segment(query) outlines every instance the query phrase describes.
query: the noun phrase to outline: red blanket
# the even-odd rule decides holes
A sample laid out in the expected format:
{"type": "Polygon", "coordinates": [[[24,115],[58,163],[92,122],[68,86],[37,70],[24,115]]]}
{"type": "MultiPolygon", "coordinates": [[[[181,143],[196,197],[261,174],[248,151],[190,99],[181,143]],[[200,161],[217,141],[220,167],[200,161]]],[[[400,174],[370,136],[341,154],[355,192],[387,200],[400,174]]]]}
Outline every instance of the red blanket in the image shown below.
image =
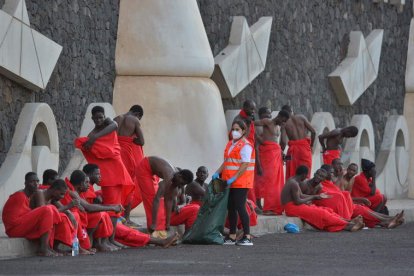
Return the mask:
{"type": "Polygon", "coordinates": [[[137,182],[136,172],[138,165],[144,157],[142,146],[138,145],[133,142],[134,137],[122,136],[118,136],[118,140],[121,148],[121,154],[122,160],[135,185],[135,190],[130,199],[131,209],[136,208],[142,201],[141,192],[140,194],[139,186],[137,182]]]}
{"type": "Polygon", "coordinates": [[[341,150],[326,150],[323,154],[323,160],[324,164],[326,164],[331,165],[333,160],[341,157],[341,150]]]}
{"type": "MultiPolygon", "coordinates": [[[[153,219],[152,216],[152,211],[153,201],[158,190],[158,184],[159,178],[153,174],[148,158],[144,158],[140,163],[137,170],[138,182],[140,189],[143,201],[147,222],[147,227],[150,228],[153,219]]],[[[165,225],[166,221],[164,207],[164,198],[160,198],[159,205],[157,216],[156,230],[165,230],[165,225]]]]}
{"type": "Polygon", "coordinates": [[[259,198],[264,198],[264,202],[263,211],[271,211],[281,216],[283,210],[281,205],[280,198],[281,192],[283,188],[284,182],[283,164],[280,146],[276,142],[267,141],[259,146],[261,164],[263,169],[263,173],[260,177],[256,172],[255,179],[255,189],[262,189],[261,194],[263,195],[259,198]]]}
{"type": "Polygon", "coordinates": [[[150,240],[150,236],[149,234],[145,234],[137,230],[133,229],[132,229],[120,223],[118,223],[116,227],[115,238],[116,241],[127,246],[134,247],[142,247],[148,244],[150,240]]]}
{"type": "Polygon", "coordinates": [[[305,221],[309,224],[318,229],[330,232],[336,232],[341,231],[347,226],[347,222],[329,208],[321,207],[312,204],[310,205],[303,204],[299,205],[295,205],[292,201],[284,205],[285,212],[287,216],[295,216],[300,218],[305,221]]]}
{"type": "Polygon", "coordinates": [[[310,139],[308,138],[298,140],[291,140],[288,142],[289,148],[287,154],[291,159],[286,162],[286,180],[295,175],[297,169],[300,165],[304,165],[308,167],[309,171],[308,178],[310,178],[311,169],[312,165],[312,154],[310,144],[310,139]]]}
{"type": "Polygon", "coordinates": [[[321,206],[332,209],[336,213],[340,216],[346,219],[351,219],[353,211],[353,203],[348,200],[351,198],[347,198],[345,194],[343,194],[341,190],[331,181],[326,180],[322,182],[322,188],[320,192],[328,194],[331,198],[316,200],[313,201],[316,206],[321,206]]]}
{"type": "Polygon", "coordinates": [[[195,221],[197,217],[200,206],[192,203],[185,206],[180,209],[179,213],[173,212],[172,211],[170,225],[173,226],[177,226],[183,224],[185,225],[185,231],[189,230],[191,228],[195,221]]]}
{"type": "Polygon", "coordinates": [[[374,210],[381,204],[385,202],[385,199],[378,188],[376,190],[374,195],[370,195],[371,191],[371,189],[369,186],[370,182],[371,184],[372,179],[367,179],[367,178],[363,172],[362,171],[359,175],[355,176],[353,187],[351,193],[352,197],[361,197],[369,199],[371,203],[370,209],[374,210]]]}
{"type": "MultiPolygon", "coordinates": [[[[98,165],[101,173],[102,179],[99,185],[103,187],[110,186],[122,186],[121,193],[122,202],[118,202],[123,204],[127,203],[128,196],[132,193],[135,188],[135,185],[130,176],[122,161],[118,140],[116,132],[111,132],[111,133],[97,139],[90,150],[84,150],[82,146],[89,138],[87,137],[82,137],[75,139],[75,147],[81,150],[88,163],[92,163],[98,165]]],[[[110,204],[115,203],[114,200],[107,200],[103,198],[104,202],[110,204]]],[[[113,195],[116,200],[120,197],[117,195],[113,195]]]]}

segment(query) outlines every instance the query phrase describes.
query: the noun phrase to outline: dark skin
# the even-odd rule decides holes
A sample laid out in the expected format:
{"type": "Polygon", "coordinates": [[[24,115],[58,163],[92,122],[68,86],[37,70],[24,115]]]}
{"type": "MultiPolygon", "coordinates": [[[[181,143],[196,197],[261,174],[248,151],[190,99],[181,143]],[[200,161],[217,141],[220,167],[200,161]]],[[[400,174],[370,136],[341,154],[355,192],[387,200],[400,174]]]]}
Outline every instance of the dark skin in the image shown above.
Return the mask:
{"type": "Polygon", "coordinates": [[[294,116],[292,112],[289,119],[284,125],[281,130],[281,142],[280,144],[283,152],[286,146],[286,136],[290,140],[299,140],[307,138],[308,131],[311,133],[311,142],[310,146],[313,148],[316,132],[310,123],[304,115],[295,115],[294,116]]]}
{"type": "Polygon", "coordinates": [[[250,125],[253,120],[254,120],[254,116],[256,111],[256,105],[254,101],[248,100],[244,106],[243,105],[243,110],[244,110],[248,117],[246,118],[244,118],[239,114],[235,117],[233,121],[240,120],[244,121],[245,122],[247,127],[245,136],[248,137],[249,135],[250,129],[250,125]]]}
{"type": "Polygon", "coordinates": [[[353,164],[350,164],[348,167],[346,172],[342,180],[343,184],[341,185],[344,189],[345,190],[351,192],[354,181],[354,177],[358,172],[358,166],[353,164]]]}
{"type": "Polygon", "coordinates": [[[208,176],[208,171],[206,167],[203,166],[199,168],[198,169],[196,173],[196,180],[186,186],[185,190],[185,194],[189,196],[191,196],[192,200],[197,201],[202,201],[204,197],[205,193],[207,189],[207,185],[205,182],[208,176]]]}
{"type": "MultiPolygon", "coordinates": [[[[99,170],[99,168],[94,170],[90,173],[86,175],[89,177],[89,184],[92,185],[96,184],[98,185],[101,180],[100,168],[99,170]]],[[[94,199],[94,203],[98,204],[102,204],[103,201],[101,196],[98,196],[94,199]]]]}
{"type": "Polygon", "coordinates": [[[324,133],[318,136],[319,141],[322,147],[322,152],[324,152],[327,150],[336,150],[341,149],[341,146],[343,142],[343,139],[346,138],[355,137],[354,133],[350,132],[348,128],[338,128],[333,130],[326,133],[324,133]]]}
{"type": "Polygon", "coordinates": [[[164,180],[159,182],[157,192],[155,197],[153,201],[152,214],[153,219],[149,231],[153,232],[156,228],[157,220],[157,216],[159,207],[160,199],[164,197],[165,212],[166,220],[166,229],[168,232],[170,225],[171,215],[172,209],[176,210],[176,199],[179,190],[187,184],[182,178],[177,169],[171,165],[168,161],[159,157],[153,156],[148,157],[148,158],[153,174],[164,180]]]}
{"type": "MultiPolygon", "coordinates": [[[[376,172],[375,165],[374,167],[367,171],[364,171],[363,173],[366,177],[367,179],[371,178],[372,180],[369,186],[371,190],[370,194],[371,196],[375,194],[376,192],[376,172]]],[[[384,202],[381,203],[383,204],[379,204],[375,211],[379,211],[383,208],[387,200],[384,194],[384,202]]]]}
{"type": "Polygon", "coordinates": [[[113,121],[109,118],[105,117],[105,114],[102,112],[96,112],[96,113],[92,115],[92,119],[95,125],[95,128],[89,133],[88,137],[89,137],[88,141],[83,144],[83,148],[86,150],[90,150],[92,146],[97,139],[101,137],[109,134],[112,132],[117,130],[117,123],[113,121]]]}
{"type": "MultiPolygon", "coordinates": [[[[39,243],[40,243],[37,253],[38,256],[42,256],[51,257],[60,256],[60,254],[53,250],[49,245],[49,232],[44,233],[39,239],[39,243]]],[[[25,188],[22,190],[27,197],[30,198],[38,191],[39,180],[37,175],[32,175],[24,182],[25,188]]]]}

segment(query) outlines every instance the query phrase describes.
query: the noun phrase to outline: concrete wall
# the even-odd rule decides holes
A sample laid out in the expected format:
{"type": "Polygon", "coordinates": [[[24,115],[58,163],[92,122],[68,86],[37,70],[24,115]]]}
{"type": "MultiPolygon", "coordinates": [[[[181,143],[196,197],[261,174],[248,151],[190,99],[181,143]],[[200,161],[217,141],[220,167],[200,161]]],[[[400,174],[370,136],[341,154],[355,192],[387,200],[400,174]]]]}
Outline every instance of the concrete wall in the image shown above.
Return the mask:
{"type": "Polygon", "coordinates": [[[382,140],[384,128],[388,117],[393,114],[402,114],[404,98],[404,77],[409,29],[412,12],[412,1],[407,1],[402,13],[398,13],[395,6],[383,3],[377,4],[370,0],[313,0],[309,1],[297,0],[198,0],[204,23],[214,56],[227,46],[230,33],[232,16],[244,15],[247,19],[250,26],[263,16],[273,16],[272,30],[265,71],[260,74],[251,84],[234,99],[224,101],[225,110],[239,108],[246,98],[254,99],[259,106],[267,105],[272,110],[279,110],[281,106],[288,103],[293,105],[295,111],[306,114],[310,120],[312,114],[319,111],[330,112],[334,116],[335,124],[339,127],[350,123],[353,114],[368,114],[373,121],[377,152],[382,140]],[[340,63],[346,56],[350,31],[361,30],[365,37],[374,29],[385,29],[378,78],[356,102],[352,107],[339,106],[327,77],[340,63]]]}
{"type": "MultiPolygon", "coordinates": [[[[83,115],[88,105],[93,102],[112,102],[112,93],[115,76],[114,60],[119,6],[119,1],[113,0],[92,1],[88,0],[68,0],[44,1],[26,0],[31,27],[63,46],[63,50],[46,90],[35,93],[0,75],[0,165],[4,162],[6,155],[10,148],[17,121],[25,103],[32,102],[45,102],[49,104],[56,118],[58,129],[60,145],[60,170],[66,167],[68,161],[74,151],[73,140],[79,133],[83,119],[83,115]]],[[[0,7],[4,5],[4,0],[0,0],[0,7]]]]}

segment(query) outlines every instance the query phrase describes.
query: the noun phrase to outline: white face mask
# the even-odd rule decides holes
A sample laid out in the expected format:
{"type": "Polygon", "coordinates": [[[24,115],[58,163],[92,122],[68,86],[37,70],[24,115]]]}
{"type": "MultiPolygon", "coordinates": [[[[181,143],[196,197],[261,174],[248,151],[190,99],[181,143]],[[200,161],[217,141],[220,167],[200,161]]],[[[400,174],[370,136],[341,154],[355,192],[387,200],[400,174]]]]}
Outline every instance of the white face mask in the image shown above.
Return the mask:
{"type": "Polygon", "coordinates": [[[242,137],[242,135],[239,131],[233,130],[232,132],[232,136],[234,140],[236,140],[242,137]]]}

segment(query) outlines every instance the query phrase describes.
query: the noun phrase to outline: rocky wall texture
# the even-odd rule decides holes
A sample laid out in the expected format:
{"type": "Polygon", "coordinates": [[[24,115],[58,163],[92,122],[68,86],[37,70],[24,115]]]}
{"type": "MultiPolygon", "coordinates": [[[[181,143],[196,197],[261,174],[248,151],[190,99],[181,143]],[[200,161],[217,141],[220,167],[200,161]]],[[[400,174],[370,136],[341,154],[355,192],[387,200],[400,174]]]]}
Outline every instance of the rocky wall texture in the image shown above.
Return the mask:
{"type": "MultiPolygon", "coordinates": [[[[114,62],[119,6],[119,0],[103,0],[99,1],[83,0],[60,0],[52,1],[44,0],[38,1],[26,0],[31,27],[63,46],[63,50],[47,87],[44,91],[34,92],[24,88],[18,84],[0,75],[0,166],[4,160],[10,147],[12,138],[19,115],[25,103],[30,102],[45,102],[50,105],[55,115],[58,128],[60,147],[60,172],[65,167],[74,150],[73,141],[79,133],[85,110],[90,103],[99,101],[112,102],[112,94],[115,75],[115,67],[114,62]]],[[[0,7],[4,5],[4,0],[0,0],[0,7]]]]}
{"type": "Polygon", "coordinates": [[[231,27],[232,16],[244,15],[252,26],[261,16],[273,16],[273,22],[266,68],[259,76],[234,99],[224,101],[225,110],[240,108],[244,100],[249,98],[255,100],[258,106],[267,106],[277,111],[285,104],[292,105],[295,112],[307,115],[309,119],[314,112],[321,111],[332,112],[336,125],[340,127],[348,124],[354,114],[369,114],[374,124],[377,151],[378,151],[387,119],[391,114],[402,114],[405,93],[404,80],[410,20],[412,16],[412,1],[407,1],[402,13],[398,13],[396,7],[388,4],[377,4],[370,0],[202,0],[198,0],[199,5],[214,56],[227,46],[231,27]],[[365,37],[374,29],[385,29],[378,78],[360,98],[350,107],[339,106],[327,77],[340,63],[346,55],[349,42],[349,32],[361,30],[365,37]]]}

